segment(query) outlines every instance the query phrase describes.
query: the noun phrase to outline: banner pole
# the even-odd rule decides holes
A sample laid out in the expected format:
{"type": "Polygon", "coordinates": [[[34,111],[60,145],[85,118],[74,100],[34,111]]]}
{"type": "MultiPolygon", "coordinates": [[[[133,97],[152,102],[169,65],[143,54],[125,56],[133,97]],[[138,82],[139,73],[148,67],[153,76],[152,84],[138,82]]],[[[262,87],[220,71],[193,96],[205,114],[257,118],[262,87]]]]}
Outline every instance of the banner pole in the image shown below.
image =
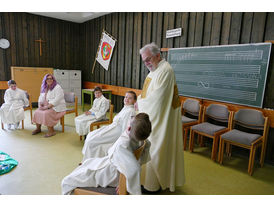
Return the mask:
{"type": "Polygon", "coordinates": [[[101,43],[103,35],[104,31],[105,33],[104,28],[101,35],[100,43],[99,43],[96,55],[95,60],[93,64],[92,70],[92,74],[93,74],[96,63],[96,58],[97,60],[99,50],[101,43]]]}

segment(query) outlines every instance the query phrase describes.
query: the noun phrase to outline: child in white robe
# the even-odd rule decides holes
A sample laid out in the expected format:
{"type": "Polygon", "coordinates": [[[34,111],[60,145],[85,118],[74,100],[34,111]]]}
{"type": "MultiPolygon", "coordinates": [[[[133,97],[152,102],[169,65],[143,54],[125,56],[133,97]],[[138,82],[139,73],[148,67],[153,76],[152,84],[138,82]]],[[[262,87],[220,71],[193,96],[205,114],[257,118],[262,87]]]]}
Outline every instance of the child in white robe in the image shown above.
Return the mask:
{"type": "Polygon", "coordinates": [[[90,158],[86,160],[70,174],[64,178],[61,185],[62,189],[62,194],[70,194],[76,187],[99,187],[97,186],[105,187],[109,186],[114,187],[118,187],[120,173],[124,174],[126,178],[127,191],[131,194],[135,194],[140,195],[141,193],[140,176],[141,168],[140,164],[145,164],[150,158],[149,154],[150,142],[146,140],[147,142],[144,150],[140,157],[139,161],[137,161],[133,153],[151,133],[151,123],[147,114],[143,113],[138,113],[135,117],[131,119],[130,124],[127,129],[119,138],[108,151],[108,155],[100,158],[90,158]]]}
{"type": "Polygon", "coordinates": [[[6,90],[4,95],[4,99],[5,103],[1,106],[0,110],[0,114],[2,123],[8,124],[8,129],[11,129],[11,125],[14,125],[14,129],[17,129],[20,123],[20,121],[24,120],[24,106],[28,106],[29,105],[29,101],[27,97],[26,92],[18,88],[17,89],[16,82],[13,80],[9,80],[8,83],[9,89],[6,90]]]}
{"type": "Polygon", "coordinates": [[[89,133],[90,129],[90,124],[94,122],[99,120],[106,119],[106,113],[109,108],[109,100],[104,97],[102,93],[102,89],[100,87],[96,87],[94,90],[95,98],[92,108],[88,111],[87,111],[83,114],[75,118],[75,122],[76,132],[81,136],[86,135],[89,133]]]}
{"type": "Polygon", "coordinates": [[[83,155],[83,159],[82,162],[87,159],[93,157],[102,157],[107,155],[107,152],[109,148],[113,145],[125,130],[131,117],[136,115],[135,114],[134,103],[136,102],[137,98],[136,93],[132,91],[128,91],[125,95],[124,100],[124,106],[122,110],[114,117],[113,122],[113,123],[107,126],[102,127],[89,133],[86,138],[84,146],[82,150],[83,155]]]}

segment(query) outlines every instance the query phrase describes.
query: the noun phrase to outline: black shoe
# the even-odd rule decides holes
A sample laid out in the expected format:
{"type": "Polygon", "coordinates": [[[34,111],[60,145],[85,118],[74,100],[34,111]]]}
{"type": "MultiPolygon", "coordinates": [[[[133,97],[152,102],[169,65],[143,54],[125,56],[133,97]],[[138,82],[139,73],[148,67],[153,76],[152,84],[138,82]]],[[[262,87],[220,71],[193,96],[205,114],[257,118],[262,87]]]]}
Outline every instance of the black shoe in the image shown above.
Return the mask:
{"type": "Polygon", "coordinates": [[[144,194],[152,194],[150,195],[155,194],[156,194],[160,192],[161,192],[161,188],[158,189],[160,190],[154,191],[150,191],[146,189],[145,189],[143,185],[141,185],[141,192],[144,194]]]}

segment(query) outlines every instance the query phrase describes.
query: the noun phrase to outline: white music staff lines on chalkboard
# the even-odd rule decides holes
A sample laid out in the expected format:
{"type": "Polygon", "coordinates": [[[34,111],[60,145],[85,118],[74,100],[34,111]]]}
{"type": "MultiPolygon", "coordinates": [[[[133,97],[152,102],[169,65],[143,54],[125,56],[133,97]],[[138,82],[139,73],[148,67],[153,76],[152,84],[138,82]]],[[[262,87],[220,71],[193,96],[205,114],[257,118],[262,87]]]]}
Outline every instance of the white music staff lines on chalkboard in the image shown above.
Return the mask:
{"type": "Polygon", "coordinates": [[[263,56],[263,51],[261,50],[255,50],[251,51],[234,51],[214,52],[207,52],[209,51],[203,52],[194,52],[196,53],[190,52],[186,52],[178,54],[173,54],[171,57],[171,61],[176,62],[176,61],[181,62],[179,61],[195,60],[199,61],[200,60],[204,61],[207,60],[213,60],[232,61],[258,61],[262,60],[263,56]]]}
{"type": "Polygon", "coordinates": [[[169,49],[168,54],[168,61],[174,70],[179,94],[183,96],[188,96],[225,102],[258,107],[263,107],[264,93],[266,85],[270,54],[272,43],[253,43],[251,44],[221,45],[215,46],[190,47],[169,49]]]}

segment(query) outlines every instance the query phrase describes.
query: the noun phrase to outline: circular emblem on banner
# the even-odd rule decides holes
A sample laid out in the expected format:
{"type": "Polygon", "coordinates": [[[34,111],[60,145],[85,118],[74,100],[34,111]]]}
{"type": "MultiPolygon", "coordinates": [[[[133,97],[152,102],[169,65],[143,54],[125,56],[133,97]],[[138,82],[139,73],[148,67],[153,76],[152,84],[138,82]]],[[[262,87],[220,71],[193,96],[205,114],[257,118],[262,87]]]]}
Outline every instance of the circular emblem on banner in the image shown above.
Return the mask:
{"type": "Polygon", "coordinates": [[[101,49],[101,53],[103,60],[108,60],[110,57],[110,53],[111,55],[112,48],[110,44],[106,42],[103,42],[101,49]]]}

